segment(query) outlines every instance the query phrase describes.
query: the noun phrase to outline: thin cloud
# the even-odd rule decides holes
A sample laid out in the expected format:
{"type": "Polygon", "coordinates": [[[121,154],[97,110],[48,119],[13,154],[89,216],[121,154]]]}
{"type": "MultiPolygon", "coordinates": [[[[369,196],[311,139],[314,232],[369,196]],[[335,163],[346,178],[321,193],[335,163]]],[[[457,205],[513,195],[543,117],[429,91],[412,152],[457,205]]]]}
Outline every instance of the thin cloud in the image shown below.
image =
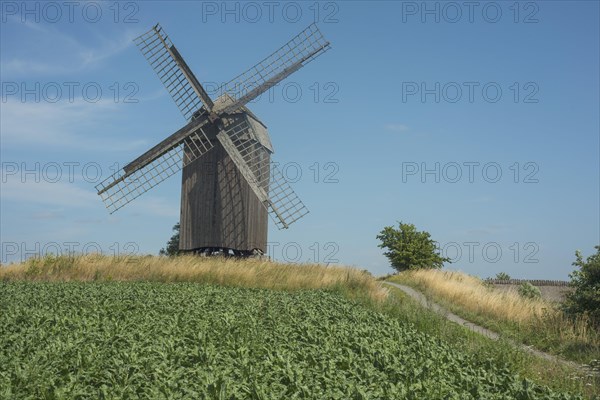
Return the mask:
{"type": "Polygon", "coordinates": [[[176,201],[169,201],[161,197],[154,197],[150,194],[146,194],[145,196],[134,200],[133,204],[129,204],[128,207],[135,208],[135,215],[150,215],[154,216],[178,218],[180,216],[179,203],[176,201]]]}
{"type": "Polygon", "coordinates": [[[492,197],[488,196],[481,196],[473,198],[472,198],[466,201],[477,204],[486,203],[492,202],[494,200],[492,197]]]}
{"type": "Polygon", "coordinates": [[[132,41],[134,37],[131,33],[126,33],[121,36],[113,40],[107,40],[99,47],[94,49],[90,49],[86,47],[78,53],[81,60],[81,67],[84,68],[90,65],[94,65],[102,61],[110,58],[122,52],[133,45],[132,41]]]}
{"type": "Polygon", "coordinates": [[[36,182],[32,180],[22,182],[18,179],[10,179],[2,183],[2,190],[0,194],[1,201],[16,201],[22,204],[29,203],[47,205],[69,209],[75,207],[89,207],[98,200],[96,194],[91,190],[85,190],[73,184],[62,182],[55,182],[55,183],[43,181],[36,182]]]}
{"type": "Polygon", "coordinates": [[[512,226],[505,224],[491,224],[491,225],[469,229],[465,231],[467,235],[496,235],[508,233],[514,230],[512,226]]]}
{"type": "Polygon", "coordinates": [[[26,57],[17,55],[13,56],[6,54],[10,51],[5,50],[0,65],[5,78],[16,76],[45,75],[70,74],[101,65],[106,60],[117,55],[133,45],[132,40],[136,35],[132,32],[127,31],[116,37],[109,38],[103,37],[98,38],[99,45],[95,47],[90,47],[89,43],[81,43],[74,36],[59,31],[56,27],[39,24],[19,22],[17,26],[21,26],[27,28],[32,39],[31,41],[40,51],[30,51],[26,57]]]}
{"type": "Polygon", "coordinates": [[[386,124],[384,127],[385,130],[393,132],[407,132],[409,129],[409,127],[403,124],[386,124]]]}
{"type": "Polygon", "coordinates": [[[35,220],[53,220],[62,219],[65,217],[62,209],[60,210],[49,210],[35,213],[30,216],[30,219],[35,220]]]}
{"type": "MultiPolygon", "coordinates": [[[[15,99],[11,99],[2,104],[2,119],[0,123],[0,134],[4,145],[16,144],[47,148],[51,147],[95,151],[115,151],[115,146],[106,137],[106,131],[101,135],[97,133],[100,126],[108,126],[115,123],[115,115],[119,110],[120,105],[110,100],[103,99],[95,103],[87,102],[79,98],[72,102],[59,102],[55,103],[39,102],[24,103],[15,99]]],[[[122,151],[141,150],[148,145],[147,140],[134,140],[124,141],[120,138],[117,150],[122,151]]]]}

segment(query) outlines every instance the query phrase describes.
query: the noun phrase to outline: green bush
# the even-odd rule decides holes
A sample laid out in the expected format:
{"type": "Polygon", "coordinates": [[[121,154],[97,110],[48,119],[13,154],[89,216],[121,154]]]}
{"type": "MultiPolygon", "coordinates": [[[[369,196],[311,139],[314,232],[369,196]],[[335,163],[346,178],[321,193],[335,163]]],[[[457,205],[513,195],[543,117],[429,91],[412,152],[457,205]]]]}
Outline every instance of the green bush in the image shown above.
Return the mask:
{"type": "Polygon", "coordinates": [[[522,282],[519,287],[518,290],[519,294],[523,297],[531,299],[536,299],[541,298],[541,292],[539,288],[533,285],[529,282],[522,282]]]}
{"type": "Polygon", "coordinates": [[[424,269],[441,268],[444,262],[450,262],[450,259],[443,257],[438,253],[436,243],[430,237],[430,233],[417,231],[415,225],[399,222],[398,230],[391,226],[385,227],[376,238],[382,241],[378,247],[388,249],[384,254],[389,259],[392,266],[398,271],[402,271],[414,269],[424,269]]]}
{"type": "Polygon", "coordinates": [[[498,274],[497,272],[495,279],[500,280],[510,280],[511,278],[511,276],[507,273],[503,272],[499,272],[498,274]]]}
{"type": "Polygon", "coordinates": [[[595,246],[596,253],[590,256],[584,261],[580,251],[576,251],[576,261],[571,264],[580,268],[571,274],[571,286],[575,289],[572,293],[568,294],[564,306],[564,310],[573,316],[587,314],[593,325],[600,327],[600,246],[595,246]]]}
{"type": "Polygon", "coordinates": [[[175,256],[179,255],[180,230],[180,223],[176,223],[172,228],[173,232],[172,236],[167,243],[166,247],[159,250],[159,255],[171,256],[175,256]]]}

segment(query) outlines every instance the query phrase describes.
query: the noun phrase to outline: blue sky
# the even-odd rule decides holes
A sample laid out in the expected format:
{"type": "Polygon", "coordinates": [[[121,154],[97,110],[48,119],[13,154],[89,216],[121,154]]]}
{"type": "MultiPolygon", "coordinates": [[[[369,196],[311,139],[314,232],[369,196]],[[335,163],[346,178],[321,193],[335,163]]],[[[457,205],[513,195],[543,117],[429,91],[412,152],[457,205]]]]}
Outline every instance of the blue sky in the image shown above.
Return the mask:
{"type": "Polygon", "coordinates": [[[277,260],[335,262],[360,267],[381,275],[392,271],[375,237],[383,227],[401,220],[428,231],[454,263],[447,266],[485,277],[504,271],[519,278],[567,279],[576,248],[588,255],[600,241],[599,3],[594,1],[508,2],[477,2],[471,9],[462,2],[120,2],[75,2],[71,10],[61,2],[3,2],[1,30],[1,142],[2,176],[0,199],[1,262],[15,261],[39,250],[155,253],[165,244],[179,215],[180,173],[111,216],[93,189],[100,176],[110,176],[116,162],[121,166],[185,124],[180,112],[131,40],[159,21],[192,69],[208,90],[246,70],[315,20],[333,48],[249,106],[268,125],[278,161],[311,213],[283,232],[270,223],[270,255],[277,260]]]}

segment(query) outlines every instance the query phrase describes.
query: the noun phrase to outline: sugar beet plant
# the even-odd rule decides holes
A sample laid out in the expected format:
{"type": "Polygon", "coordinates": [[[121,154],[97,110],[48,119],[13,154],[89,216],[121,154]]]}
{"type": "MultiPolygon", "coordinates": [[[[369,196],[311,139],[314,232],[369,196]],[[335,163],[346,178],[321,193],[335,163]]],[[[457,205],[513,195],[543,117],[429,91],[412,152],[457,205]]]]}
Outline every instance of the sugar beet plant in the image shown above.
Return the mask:
{"type": "Polygon", "coordinates": [[[0,283],[0,399],[116,398],[173,399],[185,398],[238,399],[567,399],[576,397],[556,393],[521,379],[507,368],[490,362],[484,365],[445,343],[421,333],[391,317],[350,301],[335,292],[323,291],[282,292],[265,290],[230,288],[189,283],[6,283],[0,283]]]}

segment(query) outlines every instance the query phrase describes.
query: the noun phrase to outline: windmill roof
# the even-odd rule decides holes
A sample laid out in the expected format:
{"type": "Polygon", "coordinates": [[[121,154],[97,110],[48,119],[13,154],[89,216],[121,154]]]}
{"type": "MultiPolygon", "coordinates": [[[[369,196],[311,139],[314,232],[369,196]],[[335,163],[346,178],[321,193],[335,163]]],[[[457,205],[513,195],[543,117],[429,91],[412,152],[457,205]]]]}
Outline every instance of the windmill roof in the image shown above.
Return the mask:
{"type": "MultiPolygon", "coordinates": [[[[275,153],[266,126],[250,109],[243,105],[239,110],[243,113],[247,115],[249,124],[251,125],[251,133],[258,142],[272,153],[275,153]]],[[[221,110],[235,101],[228,93],[224,93],[214,101],[214,110],[221,110]]]]}
{"type": "Polygon", "coordinates": [[[254,135],[255,139],[263,146],[272,153],[274,153],[274,151],[266,126],[259,120],[248,110],[247,114],[249,122],[252,128],[254,135]]]}

